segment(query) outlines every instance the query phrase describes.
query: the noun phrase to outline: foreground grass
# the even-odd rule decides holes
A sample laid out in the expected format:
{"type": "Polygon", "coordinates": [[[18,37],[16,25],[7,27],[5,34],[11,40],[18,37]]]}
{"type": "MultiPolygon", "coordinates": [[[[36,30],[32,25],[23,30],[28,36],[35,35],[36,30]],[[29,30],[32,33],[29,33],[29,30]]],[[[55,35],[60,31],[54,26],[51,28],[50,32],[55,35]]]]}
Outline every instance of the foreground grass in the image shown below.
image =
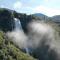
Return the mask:
{"type": "Polygon", "coordinates": [[[9,41],[7,37],[6,37],[2,31],[0,31],[0,60],[36,60],[34,58],[26,54],[21,51],[19,51],[21,50],[17,48],[14,44],[9,41]]]}

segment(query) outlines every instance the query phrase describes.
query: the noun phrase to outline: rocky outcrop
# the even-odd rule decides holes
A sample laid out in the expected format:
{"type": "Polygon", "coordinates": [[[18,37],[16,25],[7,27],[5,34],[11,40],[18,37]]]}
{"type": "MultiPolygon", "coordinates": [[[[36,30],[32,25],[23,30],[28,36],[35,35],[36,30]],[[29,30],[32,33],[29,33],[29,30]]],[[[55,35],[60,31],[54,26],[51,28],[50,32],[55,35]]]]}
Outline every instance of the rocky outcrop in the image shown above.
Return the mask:
{"type": "Polygon", "coordinates": [[[13,18],[11,11],[7,9],[0,9],[0,30],[2,30],[6,32],[7,31],[11,31],[12,30],[14,26],[13,27],[14,23],[13,18]]]}
{"type": "Polygon", "coordinates": [[[3,8],[0,8],[0,30],[2,30],[6,32],[7,31],[12,31],[14,28],[14,18],[16,18],[20,20],[22,27],[25,33],[26,31],[27,33],[27,24],[32,20],[31,15],[21,14],[23,13],[18,13],[15,11],[3,8]]]}

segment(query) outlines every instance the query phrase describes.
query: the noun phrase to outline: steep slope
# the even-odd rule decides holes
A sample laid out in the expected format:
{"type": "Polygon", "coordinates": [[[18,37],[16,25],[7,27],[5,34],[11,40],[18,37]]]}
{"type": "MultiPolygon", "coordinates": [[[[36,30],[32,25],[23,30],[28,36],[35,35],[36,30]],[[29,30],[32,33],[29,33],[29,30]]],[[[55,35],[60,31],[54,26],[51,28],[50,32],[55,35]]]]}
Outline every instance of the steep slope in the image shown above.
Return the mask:
{"type": "Polygon", "coordinates": [[[3,30],[4,32],[11,31],[14,29],[15,25],[14,26],[15,22],[14,24],[14,18],[16,18],[20,20],[23,30],[26,32],[26,27],[28,23],[32,20],[31,15],[27,15],[23,13],[18,13],[15,11],[8,9],[4,8],[0,8],[0,30],[3,30]]]}
{"type": "Polygon", "coordinates": [[[3,32],[1,30],[0,32],[0,60],[36,60],[34,58],[24,53],[19,49],[11,42],[10,42],[3,32]]]}

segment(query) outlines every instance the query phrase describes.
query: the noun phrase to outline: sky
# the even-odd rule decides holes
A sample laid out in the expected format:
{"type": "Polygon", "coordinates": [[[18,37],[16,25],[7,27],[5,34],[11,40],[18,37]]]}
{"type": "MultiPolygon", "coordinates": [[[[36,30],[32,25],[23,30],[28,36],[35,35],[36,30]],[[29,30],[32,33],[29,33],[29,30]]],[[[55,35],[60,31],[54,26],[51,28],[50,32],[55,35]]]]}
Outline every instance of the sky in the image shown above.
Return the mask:
{"type": "Polygon", "coordinates": [[[51,17],[52,16],[56,15],[60,15],[60,0],[0,0],[0,7],[2,8],[6,8],[14,10],[20,13],[32,14],[37,13],[41,13],[51,17]]]}

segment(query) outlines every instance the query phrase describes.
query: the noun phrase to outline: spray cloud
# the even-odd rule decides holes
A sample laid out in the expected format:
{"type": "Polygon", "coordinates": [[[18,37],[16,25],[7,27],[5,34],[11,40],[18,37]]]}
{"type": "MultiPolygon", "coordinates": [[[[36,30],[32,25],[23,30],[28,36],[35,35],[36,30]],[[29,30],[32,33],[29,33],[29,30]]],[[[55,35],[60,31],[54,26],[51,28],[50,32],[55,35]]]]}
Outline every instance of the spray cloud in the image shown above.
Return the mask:
{"type": "Polygon", "coordinates": [[[12,41],[18,46],[20,47],[18,48],[26,48],[28,52],[32,52],[28,49],[31,48],[32,50],[38,47],[40,48],[42,45],[47,46],[48,45],[50,47],[49,50],[54,49],[52,50],[56,50],[57,53],[60,53],[60,49],[59,44],[60,41],[58,39],[58,42],[55,38],[54,34],[55,30],[54,31],[53,27],[48,24],[47,24],[44,22],[39,21],[37,20],[38,21],[33,21],[29,23],[27,27],[28,31],[28,32],[27,36],[23,31],[23,29],[17,29],[17,28],[11,32],[7,32],[7,36],[8,34],[9,38],[12,38],[12,41]]]}

